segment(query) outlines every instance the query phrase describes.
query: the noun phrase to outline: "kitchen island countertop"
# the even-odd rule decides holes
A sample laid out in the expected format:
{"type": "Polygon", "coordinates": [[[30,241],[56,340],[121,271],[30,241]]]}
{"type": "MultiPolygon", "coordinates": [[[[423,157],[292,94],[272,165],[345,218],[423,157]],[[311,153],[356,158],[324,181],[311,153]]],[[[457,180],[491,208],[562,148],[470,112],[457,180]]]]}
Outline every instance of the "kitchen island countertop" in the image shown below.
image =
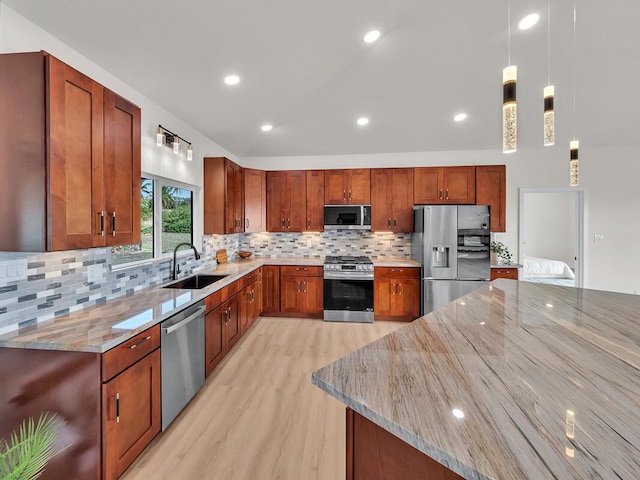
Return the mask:
{"type": "MultiPolygon", "coordinates": [[[[198,290],[161,288],[171,282],[145,288],[98,305],[93,306],[5,334],[0,336],[0,347],[52,350],[78,351],[103,353],[232,283],[247,274],[263,265],[297,265],[322,266],[324,261],[323,256],[310,258],[304,257],[256,257],[238,260],[194,272],[198,274],[228,275],[227,277],[209,286],[198,290]]],[[[411,266],[420,266],[412,259],[396,259],[374,260],[374,265],[411,266]]]]}
{"type": "Polygon", "coordinates": [[[467,479],[634,479],[640,478],[640,300],[639,296],[500,279],[314,372],[312,382],[382,428],[467,479]]]}

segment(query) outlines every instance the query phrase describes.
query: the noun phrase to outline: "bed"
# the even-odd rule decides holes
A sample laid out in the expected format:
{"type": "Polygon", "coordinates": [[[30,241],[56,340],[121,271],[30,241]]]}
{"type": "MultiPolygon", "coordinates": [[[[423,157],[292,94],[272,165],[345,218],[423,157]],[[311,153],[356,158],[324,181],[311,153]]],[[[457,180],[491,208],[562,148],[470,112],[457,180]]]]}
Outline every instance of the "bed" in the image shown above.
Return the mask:
{"type": "Polygon", "coordinates": [[[525,257],[523,261],[523,267],[521,273],[520,279],[524,281],[543,283],[565,286],[575,286],[575,275],[572,269],[564,262],[556,260],[533,257],[525,257]]]}

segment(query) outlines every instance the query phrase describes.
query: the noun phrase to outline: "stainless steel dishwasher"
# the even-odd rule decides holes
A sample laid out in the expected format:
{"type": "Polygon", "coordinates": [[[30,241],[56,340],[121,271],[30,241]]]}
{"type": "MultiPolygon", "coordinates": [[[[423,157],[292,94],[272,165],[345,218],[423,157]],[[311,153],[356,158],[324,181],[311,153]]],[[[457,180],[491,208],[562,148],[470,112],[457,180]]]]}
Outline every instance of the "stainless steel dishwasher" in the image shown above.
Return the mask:
{"type": "Polygon", "coordinates": [[[204,383],[205,375],[205,322],[205,303],[201,301],[162,322],[161,327],[161,360],[162,394],[162,430],[164,431],[186,405],[204,383]]]}

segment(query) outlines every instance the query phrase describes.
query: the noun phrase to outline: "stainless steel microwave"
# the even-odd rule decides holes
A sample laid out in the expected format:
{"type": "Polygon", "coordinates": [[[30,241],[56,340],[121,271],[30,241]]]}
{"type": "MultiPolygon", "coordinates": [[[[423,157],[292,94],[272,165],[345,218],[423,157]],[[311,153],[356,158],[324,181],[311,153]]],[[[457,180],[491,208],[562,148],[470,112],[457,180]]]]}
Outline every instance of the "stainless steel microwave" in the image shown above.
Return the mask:
{"type": "Polygon", "coordinates": [[[371,230],[371,205],[324,205],[324,230],[339,229],[354,229],[371,230]]]}

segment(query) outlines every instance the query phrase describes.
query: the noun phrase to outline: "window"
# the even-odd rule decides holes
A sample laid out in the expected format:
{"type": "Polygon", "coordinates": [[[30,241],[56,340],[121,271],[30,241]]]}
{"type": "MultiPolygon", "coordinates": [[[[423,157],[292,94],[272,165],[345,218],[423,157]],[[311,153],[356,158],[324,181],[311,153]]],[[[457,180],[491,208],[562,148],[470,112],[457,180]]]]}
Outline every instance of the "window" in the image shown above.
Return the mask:
{"type": "Polygon", "coordinates": [[[192,219],[193,191],[168,185],[162,185],[162,228],[161,249],[162,253],[173,253],[175,246],[184,242],[189,243],[193,243],[192,224],[192,219]]]}
{"type": "Polygon", "coordinates": [[[184,242],[193,243],[193,191],[185,187],[165,180],[148,178],[141,178],[141,242],[136,244],[112,247],[112,255],[113,265],[118,265],[147,260],[160,257],[164,254],[172,253],[176,245],[184,242]],[[158,196],[155,192],[162,192],[158,196]]]}

